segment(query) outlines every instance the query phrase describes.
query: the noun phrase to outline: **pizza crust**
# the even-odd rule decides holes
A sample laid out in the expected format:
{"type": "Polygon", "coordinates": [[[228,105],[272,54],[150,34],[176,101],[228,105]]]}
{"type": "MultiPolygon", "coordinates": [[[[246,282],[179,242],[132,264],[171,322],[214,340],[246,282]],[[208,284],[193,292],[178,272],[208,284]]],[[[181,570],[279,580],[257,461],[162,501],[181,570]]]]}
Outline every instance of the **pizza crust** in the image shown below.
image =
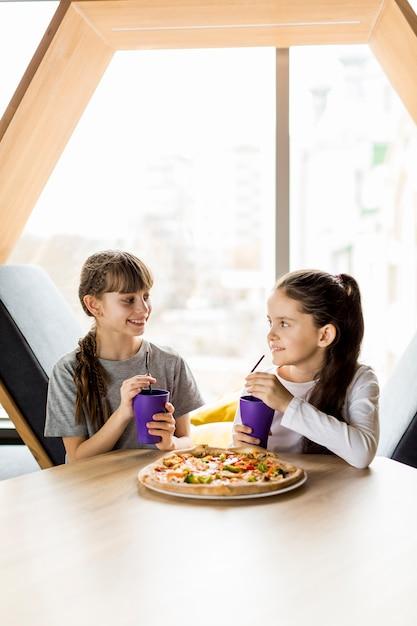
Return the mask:
{"type": "Polygon", "coordinates": [[[227,448],[216,448],[203,445],[192,449],[170,452],[142,469],[138,475],[139,482],[147,487],[171,494],[194,496],[229,497],[247,495],[266,494],[284,489],[302,480],[305,476],[304,470],[284,461],[275,454],[262,448],[253,447],[227,448]],[[284,477],[280,476],[266,481],[248,482],[242,479],[229,484],[194,484],[182,482],[171,482],[159,480],[155,468],[163,463],[164,459],[175,454],[179,456],[184,453],[188,453],[194,456],[211,455],[217,456],[226,452],[232,452],[245,455],[254,451],[277,460],[281,468],[288,474],[284,477]]]}

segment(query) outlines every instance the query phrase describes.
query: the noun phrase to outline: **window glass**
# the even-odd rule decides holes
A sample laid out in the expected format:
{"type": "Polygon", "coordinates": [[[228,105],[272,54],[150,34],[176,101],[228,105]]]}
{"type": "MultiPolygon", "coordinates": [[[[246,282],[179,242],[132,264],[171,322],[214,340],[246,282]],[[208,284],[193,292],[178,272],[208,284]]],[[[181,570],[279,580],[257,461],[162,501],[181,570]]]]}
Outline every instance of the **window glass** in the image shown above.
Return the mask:
{"type": "Polygon", "coordinates": [[[361,358],[376,369],[383,384],[416,330],[417,308],[417,178],[415,174],[417,159],[417,132],[415,124],[367,46],[317,46],[290,49],[291,223],[291,268],[316,267],[333,273],[348,272],[356,277],[361,288],[365,319],[365,336],[361,358]]]}
{"type": "Polygon", "coordinates": [[[266,294],[273,284],[274,199],[275,49],[244,49],[137,51],[116,53],[42,193],[9,262],[35,263],[44,267],[67,298],[86,330],[89,323],[76,298],[80,265],[91,252],[107,248],[129,249],[148,262],[155,275],[154,306],[147,337],[155,342],[175,348],[188,360],[208,401],[241,387],[245,375],[266,347],[266,294]]]}
{"type": "Polygon", "coordinates": [[[4,112],[18,85],[59,3],[52,1],[32,2],[0,2],[0,116],[4,112]]]}

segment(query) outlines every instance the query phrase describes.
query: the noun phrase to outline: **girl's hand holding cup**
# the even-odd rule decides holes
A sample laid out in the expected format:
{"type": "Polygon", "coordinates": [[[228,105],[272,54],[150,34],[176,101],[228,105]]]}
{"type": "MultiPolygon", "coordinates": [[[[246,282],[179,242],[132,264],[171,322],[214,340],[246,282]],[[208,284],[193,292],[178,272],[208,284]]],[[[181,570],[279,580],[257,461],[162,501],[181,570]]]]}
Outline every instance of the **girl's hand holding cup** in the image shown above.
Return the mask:
{"type": "Polygon", "coordinates": [[[284,412],[290,402],[293,398],[293,396],[281,383],[275,374],[264,372],[256,372],[248,375],[245,380],[245,386],[248,392],[253,396],[261,400],[272,409],[284,412]]]}
{"type": "Polygon", "coordinates": [[[146,423],[147,428],[150,435],[157,436],[161,438],[159,443],[154,444],[158,449],[164,451],[169,451],[175,449],[174,439],[173,439],[176,427],[175,420],[173,416],[175,408],[169,401],[165,405],[166,413],[158,413],[152,416],[152,421],[146,423]]]}
{"type": "Polygon", "coordinates": [[[133,418],[134,415],[132,401],[134,397],[144,389],[149,387],[150,384],[154,384],[157,380],[155,378],[149,375],[135,375],[137,376],[124,380],[120,388],[121,400],[119,408],[124,416],[127,418],[133,418]]]}
{"type": "Polygon", "coordinates": [[[235,447],[247,446],[248,445],[259,446],[261,440],[251,435],[253,429],[251,427],[240,424],[234,424],[233,429],[233,443],[235,447]]]}

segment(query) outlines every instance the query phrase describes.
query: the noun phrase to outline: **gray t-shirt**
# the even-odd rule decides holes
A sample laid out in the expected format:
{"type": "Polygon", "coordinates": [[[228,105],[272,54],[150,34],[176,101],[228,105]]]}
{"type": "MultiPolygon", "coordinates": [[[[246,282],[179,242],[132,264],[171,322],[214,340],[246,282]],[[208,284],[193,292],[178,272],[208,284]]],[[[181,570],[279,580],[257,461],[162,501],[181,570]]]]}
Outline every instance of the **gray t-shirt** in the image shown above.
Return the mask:
{"type": "MultiPolygon", "coordinates": [[[[155,387],[170,390],[170,401],[175,407],[174,417],[179,417],[201,406],[203,401],[192,373],[185,361],[173,350],[143,340],[139,351],[130,359],[119,361],[98,359],[108,374],[107,393],[111,414],[120,406],[120,388],[123,381],[133,376],[146,373],[145,356],[148,349],[150,354],[150,373],[156,380],[155,387]]],[[[54,367],[49,381],[45,430],[45,436],[69,437],[73,436],[90,437],[97,431],[92,425],[88,415],[84,415],[86,424],[78,425],[75,421],[75,410],[76,390],[73,378],[76,362],[76,349],[61,358],[54,367]]],[[[128,449],[141,447],[136,440],[136,430],[133,418],[128,424],[124,432],[113,449],[128,449]]]]}

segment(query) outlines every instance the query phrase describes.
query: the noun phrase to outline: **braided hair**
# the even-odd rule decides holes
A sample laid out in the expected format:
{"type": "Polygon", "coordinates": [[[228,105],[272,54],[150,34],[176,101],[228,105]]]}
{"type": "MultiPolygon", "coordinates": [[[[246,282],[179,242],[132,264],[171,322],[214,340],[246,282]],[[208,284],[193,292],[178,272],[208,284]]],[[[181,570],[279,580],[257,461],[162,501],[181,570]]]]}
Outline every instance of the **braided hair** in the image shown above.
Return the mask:
{"type": "MultiPolygon", "coordinates": [[[[286,274],[277,282],[275,288],[283,290],[288,297],[294,299],[300,304],[302,312],[312,315],[315,326],[319,328],[327,324],[333,324],[336,330],[336,336],[332,343],[326,348],[323,365],[315,377],[316,383],[308,401],[318,409],[343,421],[342,411],[348,387],[352,380],[358,365],[358,359],[364,331],[364,325],[359,287],[355,279],[347,274],[332,275],[318,270],[301,270],[286,274]]],[[[305,438],[303,448],[306,453],[328,453],[327,449],[305,438]]]]}
{"type": "MultiPolygon", "coordinates": [[[[105,293],[109,292],[130,293],[151,289],[153,282],[151,272],[143,262],[135,256],[129,253],[116,250],[108,250],[91,255],[85,262],[81,271],[79,290],[79,298],[86,315],[93,316],[86,306],[83,299],[85,295],[93,295],[99,298],[105,293]]],[[[104,424],[110,413],[110,409],[107,397],[107,375],[97,356],[96,329],[95,325],[84,337],[79,340],[74,375],[74,381],[76,388],[76,394],[75,415],[77,424],[83,424],[87,413],[93,426],[97,430],[104,424]]]]}

